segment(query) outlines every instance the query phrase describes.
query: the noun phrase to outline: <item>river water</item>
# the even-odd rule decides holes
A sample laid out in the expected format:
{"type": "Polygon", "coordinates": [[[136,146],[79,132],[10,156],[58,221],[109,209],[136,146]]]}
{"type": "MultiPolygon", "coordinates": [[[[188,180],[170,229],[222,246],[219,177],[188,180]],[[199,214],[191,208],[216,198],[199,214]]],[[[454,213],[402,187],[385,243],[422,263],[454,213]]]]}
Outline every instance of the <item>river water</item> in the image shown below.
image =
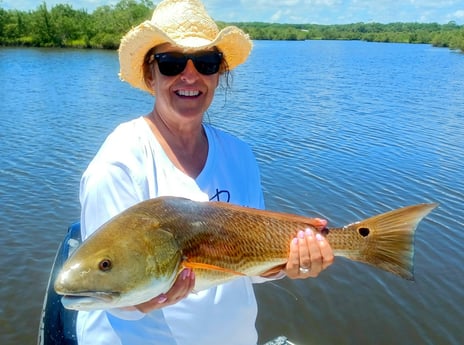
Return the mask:
{"type": "MultiPolygon", "coordinates": [[[[390,274],[340,258],[316,280],[284,281],[256,286],[260,311],[257,324],[261,343],[282,334],[299,344],[461,344],[464,338],[464,158],[464,54],[425,45],[386,44],[333,41],[278,42],[257,41],[249,61],[235,71],[231,90],[220,88],[207,117],[208,121],[237,135],[252,145],[261,168],[267,209],[324,217],[335,227],[398,207],[421,202],[437,202],[441,205],[420,224],[416,235],[415,282],[405,281],[390,274]]],[[[152,106],[152,98],[119,81],[117,54],[112,51],[0,48],[0,276],[0,344],[35,344],[44,293],[55,252],[69,224],[79,218],[78,188],[80,176],[106,136],[117,124],[148,112],[152,106]]]]}

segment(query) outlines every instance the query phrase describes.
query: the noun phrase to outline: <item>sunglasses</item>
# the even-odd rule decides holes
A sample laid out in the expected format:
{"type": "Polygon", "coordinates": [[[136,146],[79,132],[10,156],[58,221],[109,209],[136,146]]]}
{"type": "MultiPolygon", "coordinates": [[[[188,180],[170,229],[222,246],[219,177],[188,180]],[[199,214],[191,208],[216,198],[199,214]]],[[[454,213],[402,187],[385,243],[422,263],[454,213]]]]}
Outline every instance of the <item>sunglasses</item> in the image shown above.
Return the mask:
{"type": "Polygon", "coordinates": [[[181,73],[186,67],[188,60],[192,60],[195,67],[198,72],[204,75],[211,75],[216,73],[219,71],[221,62],[223,57],[223,54],[219,52],[203,52],[195,54],[186,54],[175,52],[158,53],[154,55],[154,59],[157,61],[160,73],[166,76],[175,76],[181,73]]]}

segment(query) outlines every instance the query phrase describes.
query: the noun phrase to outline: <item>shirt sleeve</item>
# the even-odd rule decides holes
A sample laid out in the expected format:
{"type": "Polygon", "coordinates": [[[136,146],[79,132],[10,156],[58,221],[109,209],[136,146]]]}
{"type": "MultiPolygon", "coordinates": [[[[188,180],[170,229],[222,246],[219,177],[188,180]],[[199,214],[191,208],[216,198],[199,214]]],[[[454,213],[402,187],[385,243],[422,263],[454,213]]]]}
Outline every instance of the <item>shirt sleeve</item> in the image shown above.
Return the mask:
{"type": "Polygon", "coordinates": [[[145,149],[143,142],[133,122],[120,125],[109,135],[95,156],[82,176],[80,188],[81,216],[81,225],[82,239],[86,238],[108,220],[129,207],[148,198],[144,165],[146,159],[144,155],[145,149]]]}
{"type": "Polygon", "coordinates": [[[130,173],[121,166],[107,164],[104,166],[100,165],[92,167],[86,171],[81,181],[80,195],[81,205],[81,226],[82,238],[85,239],[107,221],[116,215],[139,201],[141,201],[131,179],[130,173]]]}

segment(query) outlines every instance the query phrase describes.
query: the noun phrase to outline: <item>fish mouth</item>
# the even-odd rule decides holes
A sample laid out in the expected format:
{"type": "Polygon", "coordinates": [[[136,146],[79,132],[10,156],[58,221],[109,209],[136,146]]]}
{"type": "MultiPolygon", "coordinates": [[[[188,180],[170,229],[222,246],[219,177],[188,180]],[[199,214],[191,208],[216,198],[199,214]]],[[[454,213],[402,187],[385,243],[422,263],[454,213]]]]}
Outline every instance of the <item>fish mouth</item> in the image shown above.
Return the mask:
{"type": "Polygon", "coordinates": [[[62,295],[61,301],[64,307],[67,309],[83,310],[92,309],[97,305],[110,305],[114,303],[114,301],[119,299],[121,293],[114,292],[88,291],[90,292],[68,293],[62,295]]]}

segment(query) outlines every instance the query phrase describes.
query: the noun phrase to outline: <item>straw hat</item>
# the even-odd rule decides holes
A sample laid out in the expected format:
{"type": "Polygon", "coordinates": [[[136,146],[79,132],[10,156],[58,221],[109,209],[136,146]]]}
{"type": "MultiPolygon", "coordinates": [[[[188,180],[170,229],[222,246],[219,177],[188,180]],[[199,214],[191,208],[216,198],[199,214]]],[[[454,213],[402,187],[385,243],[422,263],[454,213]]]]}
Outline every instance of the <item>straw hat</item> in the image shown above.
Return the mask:
{"type": "Polygon", "coordinates": [[[165,0],[158,4],[155,9],[151,20],[144,22],[130,30],[122,39],[119,48],[120,78],[133,86],[153,94],[153,90],[149,89],[145,83],[143,75],[143,64],[146,53],[152,48],[163,43],[169,43],[185,50],[201,50],[216,47],[222,52],[230,70],[246,60],[252,48],[252,43],[248,35],[235,26],[229,26],[220,31],[212,18],[208,15],[204,6],[199,0],[165,0]]]}

